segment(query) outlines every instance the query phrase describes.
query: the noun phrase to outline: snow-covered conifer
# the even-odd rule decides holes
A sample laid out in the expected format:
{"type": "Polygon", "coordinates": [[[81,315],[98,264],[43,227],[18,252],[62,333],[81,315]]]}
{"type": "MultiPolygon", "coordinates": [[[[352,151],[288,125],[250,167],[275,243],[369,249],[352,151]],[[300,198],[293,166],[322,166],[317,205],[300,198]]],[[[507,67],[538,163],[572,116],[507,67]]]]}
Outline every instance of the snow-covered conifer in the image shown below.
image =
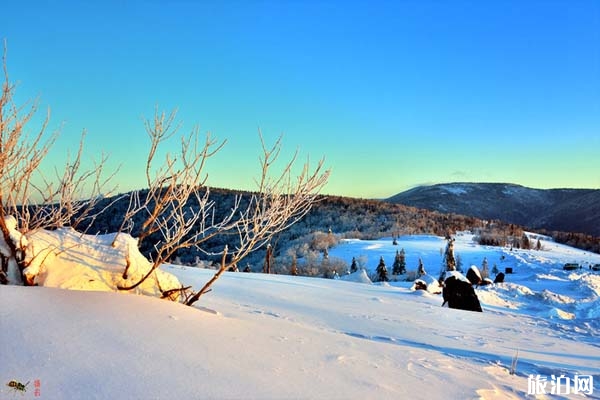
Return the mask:
{"type": "Polygon", "coordinates": [[[387,270],[383,257],[381,255],[379,263],[376,269],[377,276],[377,280],[381,282],[385,282],[389,281],[387,270]]]}
{"type": "Polygon", "coordinates": [[[350,272],[353,273],[357,271],[358,271],[358,267],[357,262],[354,256],[352,259],[352,262],[350,268],[350,272]]]}
{"type": "Polygon", "coordinates": [[[482,262],[481,274],[481,278],[484,279],[489,277],[489,269],[488,262],[486,257],[485,256],[482,262]]]}
{"type": "Polygon", "coordinates": [[[456,270],[456,262],[454,254],[454,239],[450,238],[448,241],[444,255],[444,262],[446,269],[446,271],[452,271],[456,270]]]}
{"type": "Polygon", "coordinates": [[[419,262],[417,274],[419,275],[417,276],[422,276],[427,274],[424,267],[423,262],[421,258],[419,258],[419,262]]]}
{"type": "Polygon", "coordinates": [[[406,273],[405,251],[402,247],[401,251],[396,250],[396,255],[394,261],[392,273],[395,275],[400,275],[406,273]]]}

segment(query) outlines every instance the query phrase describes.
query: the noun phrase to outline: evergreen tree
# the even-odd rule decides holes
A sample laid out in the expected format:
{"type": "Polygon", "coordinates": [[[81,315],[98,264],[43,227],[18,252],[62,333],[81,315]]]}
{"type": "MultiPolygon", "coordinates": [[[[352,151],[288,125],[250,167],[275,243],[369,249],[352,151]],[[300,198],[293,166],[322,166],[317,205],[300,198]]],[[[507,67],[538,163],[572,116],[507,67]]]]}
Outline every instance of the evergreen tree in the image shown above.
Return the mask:
{"type": "Polygon", "coordinates": [[[450,238],[448,241],[445,252],[444,257],[444,263],[447,271],[452,271],[456,270],[456,261],[455,259],[453,247],[454,243],[454,239],[450,238]]]}
{"type": "Polygon", "coordinates": [[[463,272],[462,265],[463,267],[462,257],[459,255],[461,254],[456,254],[455,258],[456,262],[456,270],[459,272],[463,272]]]}
{"type": "Polygon", "coordinates": [[[392,274],[394,275],[398,275],[399,273],[399,256],[400,258],[399,252],[397,249],[396,252],[393,265],[392,268],[392,274]]]}
{"type": "Polygon", "coordinates": [[[488,278],[489,276],[489,271],[488,262],[486,257],[485,256],[482,262],[481,275],[482,279],[488,278]]]}
{"type": "Polygon", "coordinates": [[[396,255],[394,260],[393,269],[392,273],[395,275],[400,275],[406,273],[406,268],[405,253],[404,249],[401,249],[401,251],[396,250],[396,255]]]}
{"type": "Polygon", "coordinates": [[[406,254],[404,248],[402,248],[400,252],[400,266],[401,272],[402,274],[406,273],[406,254]]]}
{"type": "Polygon", "coordinates": [[[492,269],[492,273],[495,275],[497,275],[499,272],[499,270],[496,264],[494,264],[492,269]]]}
{"type": "Polygon", "coordinates": [[[386,282],[390,279],[388,279],[387,270],[383,257],[380,257],[379,265],[378,265],[376,270],[377,276],[377,280],[381,282],[386,282]]]}
{"type": "Polygon", "coordinates": [[[350,272],[353,273],[358,271],[358,268],[357,263],[355,257],[354,258],[353,256],[351,265],[350,270],[350,272]]]}
{"type": "Polygon", "coordinates": [[[425,271],[423,263],[421,258],[419,258],[418,272],[418,276],[421,276],[426,275],[426,271],[425,271]]]}
{"type": "Polygon", "coordinates": [[[536,250],[539,250],[537,251],[541,250],[542,247],[540,239],[538,238],[536,246],[536,250]]]}

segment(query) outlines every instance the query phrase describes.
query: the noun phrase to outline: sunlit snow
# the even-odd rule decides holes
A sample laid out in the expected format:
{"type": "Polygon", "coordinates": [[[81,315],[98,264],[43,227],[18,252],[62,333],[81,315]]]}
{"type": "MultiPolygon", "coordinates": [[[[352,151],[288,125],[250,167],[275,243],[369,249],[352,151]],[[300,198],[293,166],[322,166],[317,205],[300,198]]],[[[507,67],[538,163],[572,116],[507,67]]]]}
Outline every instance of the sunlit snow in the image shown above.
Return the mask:
{"type": "MultiPolygon", "coordinates": [[[[394,246],[390,237],[374,241],[347,240],[329,251],[329,258],[360,259],[365,270],[333,280],[317,278],[226,272],[193,308],[152,297],[116,293],[105,270],[121,271],[117,261],[124,253],[108,249],[104,238],[45,231],[46,242],[67,242],[78,252],[53,254],[41,268],[40,284],[53,287],[0,286],[0,321],[2,328],[0,373],[2,398],[76,399],[512,399],[525,398],[533,375],[547,376],[549,397],[551,376],[593,376],[593,393],[560,395],[564,398],[600,397],[600,300],[600,272],[591,271],[588,266],[600,262],[600,256],[543,240],[543,251],[477,246],[469,234],[456,235],[455,252],[461,256],[464,270],[487,259],[490,269],[513,268],[514,274],[506,274],[505,283],[476,288],[484,313],[443,308],[441,295],[412,290],[412,282],[371,283],[369,278],[382,256],[390,271],[396,251],[405,248],[408,271],[415,270],[420,257],[428,274],[438,277],[445,240],[432,236],[402,236],[394,246]],[[18,393],[7,384],[12,380],[28,384],[25,392],[18,393]],[[562,271],[565,262],[578,262],[583,268],[576,271],[562,271]],[[84,289],[76,291],[57,287],[84,289]]],[[[200,287],[213,275],[214,270],[164,264],[161,275],[167,280],[200,287]]]]}

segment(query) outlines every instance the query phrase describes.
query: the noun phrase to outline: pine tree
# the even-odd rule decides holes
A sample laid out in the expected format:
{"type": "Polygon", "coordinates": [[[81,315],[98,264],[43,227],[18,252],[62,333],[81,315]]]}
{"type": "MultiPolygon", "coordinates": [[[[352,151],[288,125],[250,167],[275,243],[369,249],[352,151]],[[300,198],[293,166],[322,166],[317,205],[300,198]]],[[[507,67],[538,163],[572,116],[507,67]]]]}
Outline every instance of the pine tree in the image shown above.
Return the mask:
{"type": "Polygon", "coordinates": [[[390,279],[388,279],[387,270],[383,257],[381,255],[379,263],[376,270],[377,274],[377,280],[381,282],[386,282],[390,279]]]}
{"type": "Polygon", "coordinates": [[[536,246],[536,250],[539,250],[537,251],[541,250],[542,247],[540,239],[538,238],[536,246]]]}
{"type": "Polygon", "coordinates": [[[401,251],[396,250],[396,255],[394,260],[393,269],[392,273],[395,275],[400,275],[406,273],[406,268],[405,253],[404,249],[401,249],[401,251]]]}
{"type": "Polygon", "coordinates": [[[350,272],[353,273],[358,271],[358,268],[357,263],[355,257],[352,258],[352,263],[350,268],[350,272]]]}
{"type": "Polygon", "coordinates": [[[449,238],[448,241],[445,252],[444,257],[444,262],[447,271],[452,271],[456,270],[456,261],[455,259],[453,247],[454,243],[454,239],[449,238]]]}
{"type": "Polygon", "coordinates": [[[419,258],[418,272],[418,276],[421,276],[426,275],[426,271],[425,271],[423,263],[421,258],[419,258]]]}
{"type": "Polygon", "coordinates": [[[482,279],[488,278],[489,276],[489,271],[488,262],[486,257],[485,256],[482,262],[481,275],[482,279]]]}
{"type": "Polygon", "coordinates": [[[463,267],[462,257],[459,255],[461,254],[456,254],[455,258],[456,262],[456,270],[459,272],[463,272],[462,265],[463,267]]]}
{"type": "Polygon", "coordinates": [[[494,264],[492,270],[492,274],[497,275],[499,272],[499,270],[496,264],[494,264]]]}

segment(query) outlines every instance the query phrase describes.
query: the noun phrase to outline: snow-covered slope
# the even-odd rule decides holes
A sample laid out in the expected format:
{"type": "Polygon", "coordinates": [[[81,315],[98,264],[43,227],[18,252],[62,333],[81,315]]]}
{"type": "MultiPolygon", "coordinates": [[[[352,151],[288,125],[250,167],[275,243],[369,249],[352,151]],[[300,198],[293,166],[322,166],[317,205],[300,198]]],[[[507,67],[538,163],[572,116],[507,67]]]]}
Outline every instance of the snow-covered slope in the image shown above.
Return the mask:
{"type": "MultiPolygon", "coordinates": [[[[587,397],[597,398],[600,393],[600,331],[597,322],[599,274],[586,270],[563,272],[561,262],[600,262],[600,257],[544,241],[545,252],[517,252],[474,245],[466,236],[456,241],[455,250],[466,264],[480,264],[483,257],[515,269],[504,284],[478,289],[484,312],[478,313],[442,308],[440,296],[410,289],[410,282],[375,284],[313,278],[227,272],[193,308],[150,297],[104,292],[69,291],[45,287],[0,286],[0,321],[3,333],[0,342],[1,398],[82,399],[342,399],[472,399],[514,399],[526,397],[530,375],[574,377],[581,374],[594,376],[594,389],[587,397]],[[12,380],[29,384],[22,397],[6,384],[12,380]],[[518,350],[516,374],[508,373],[518,350]],[[565,319],[562,312],[573,315],[565,319]]],[[[416,259],[422,256],[427,270],[438,274],[441,256],[438,249],[445,244],[439,237],[404,237],[396,247],[389,238],[379,241],[348,241],[330,251],[330,257],[362,257],[367,268],[374,268],[382,255],[390,266],[396,249],[405,247],[408,270],[416,268],[416,259]]],[[[162,269],[176,276],[182,283],[201,286],[215,271],[167,265],[162,269]]],[[[561,398],[583,398],[572,394],[561,398]]]]}
{"type": "MultiPolygon", "coordinates": [[[[456,236],[454,247],[455,255],[460,256],[465,272],[472,264],[480,268],[486,259],[491,278],[496,276],[491,272],[495,266],[499,273],[511,268],[514,273],[505,275],[505,283],[476,289],[478,295],[491,309],[507,307],[531,315],[563,319],[576,319],[577,323],[584,325],[593,325],[597,331],[600,327],[600,272],[591,271],[589,267],[600,263],[600,255],[584,251],[556,243],[544,236],[528,233],[530,240],[535,241],[539,238],[543,250],[523,250],[479,245],[473,241],[473,234],[459,232],[456,236]],[[575,263],[580,265],[581,269],[574,271],[564,271],[563,266],[567,263],[575,263]]],[[[344,240],[342,245],[330,250],[328,256],[350,260],[354,257],[361,261],[368,271],[373,272],[380,258],[383,257],[389,270],[393,263],[396,250],[405,249],[407,270],[417,271],[418,260],[422,258],[426,272],[437,279],[440,273],[442,260],[441,252],[447,243],[443,238],[434,236],[406,236],[398,239],[398,245],[393,246],[391,237],[372,241],[344,240]]],[[[405,286],[401,281],[392,285],[405,286]]]]}

